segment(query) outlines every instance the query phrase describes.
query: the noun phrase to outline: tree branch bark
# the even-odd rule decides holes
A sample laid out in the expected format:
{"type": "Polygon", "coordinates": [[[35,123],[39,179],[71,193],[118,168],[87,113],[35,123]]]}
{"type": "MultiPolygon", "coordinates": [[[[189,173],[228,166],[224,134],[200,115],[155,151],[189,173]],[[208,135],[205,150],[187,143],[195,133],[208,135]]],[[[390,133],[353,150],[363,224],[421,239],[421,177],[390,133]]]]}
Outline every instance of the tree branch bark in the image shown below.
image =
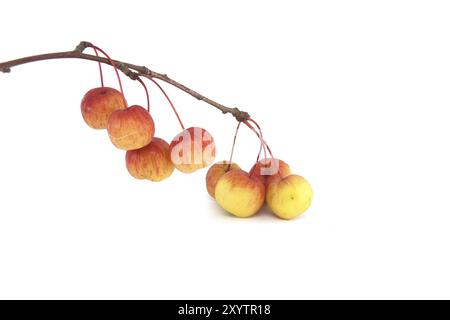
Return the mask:
{"type": "MultiPolygon", "coordinates": [[[[151,79],[158,79],[170,84],[175,87],[187,93],[197,99],[203,101],[216,108],[225,114],[229,113],[235,117],[237,121],[245,121],[250,118],[249,114],[236,108],[227,107],[213,100],[208,98],[201,94],[172,79],[165,74],[159,73],[151,70],[146,67],[120,61],[114,60],[117,68],[127,76],[135,81],[139,77],[145,77],[151,79]]],[[[110,61],[105,58],[83,53],[86,48],[90,46],[89,42],[82,41],[73,51],[58,52],[31,56],[0,63],[0,72],[9,73],[13,67],[33,62],[56,59],[64,59],[71,58],[89,60],[111,65],[110,61]]]]}

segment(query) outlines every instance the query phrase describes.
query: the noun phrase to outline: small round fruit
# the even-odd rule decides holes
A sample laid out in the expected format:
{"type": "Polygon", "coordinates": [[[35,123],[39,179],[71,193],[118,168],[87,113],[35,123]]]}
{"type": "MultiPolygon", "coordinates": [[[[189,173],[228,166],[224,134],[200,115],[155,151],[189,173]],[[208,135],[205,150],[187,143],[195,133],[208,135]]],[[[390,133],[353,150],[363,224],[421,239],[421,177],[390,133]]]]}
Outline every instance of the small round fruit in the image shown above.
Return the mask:
{"type": "Polygon", "coordinates": [[[280,218],[289,220],[298,217],[308,209],[312,201],[313,195],[313,191],[309,183],[303,177],[296,175],[290,175],[284,178],[274,177],[269,179],[266,195],[266,201],[271,210],[280,218]]]}
{"type": "Polygon", "coordinates": [[[267,186],[268,178],[275,175],[280,175],[282,178],[291,174],[291,170],[288,164],[281,160],[273,158],[265,158],[267,159],[262,159],[255,164],[251,169],[249,173],[252,176],[257,178],[267,186]]]}
{"type": "Polygon", "coordinates": [[[153,138],[155,129],[153,120],[147,110],[140,106],[135,105],[123,110],[118,110],[112,113],[109,119],[107,127],[108,133],[112,143],[118,148],[124,150],[135,150],[143,147],[149,144],[153,138]]]}
{"type": "Polygon", "coordinates": [[[152,141],[146,146],[140,149],[127,151],[126,156],[126,165],[130,174],[137,179],[147,179],[151,181],[161,181],[169,177],[174,172],[174,167],[170,159],[169,144],[162,139],[155,137],[153,137],[152,141]]]}
{"type": "Polygon", "coordinates": [[[208,171],[206,177],[206,184],[207,190],[210,196],[214,198],[215,198],[214,193],[215,195],[215,188],[218,181],[224,174],[231,170],[236,169],[240,169],[240,168],[237,164],[233,163],[230,164],[228,161],[220,161],[211,166],[208,171]]]}
{"type": "Polygon", "coordinates": [[[234,169],[223,175],[218,181],[215,190],[215,198],[219,205],[224,209],[235,216],[244,218],[249,217],[257,213],[264,203],[265,195],[265,188],[262,182],[256,178],[250,177],[248,173],[239,169],[234,169]]]}
{"type": "Polygon", "coordinates": [[[177,169],[184,173],[191,173],[208,166],[214,161],[216,152],[215,148],[215,144],[213,139],[209,132],[202,128],[196,127],[191,127],[178,134],[172,141],[170,145],[171,159],[177,169]]]}
{"type": "Polygon", "coordinates": [[[127,103],[122,94],[114,88],[106,87],[100,87],[89,90],[84,96],[81,103],[81,112],[84,120],[91,128],[98,129],[106,129],[109,117],[114,111],[127,108],[127,103]]]}

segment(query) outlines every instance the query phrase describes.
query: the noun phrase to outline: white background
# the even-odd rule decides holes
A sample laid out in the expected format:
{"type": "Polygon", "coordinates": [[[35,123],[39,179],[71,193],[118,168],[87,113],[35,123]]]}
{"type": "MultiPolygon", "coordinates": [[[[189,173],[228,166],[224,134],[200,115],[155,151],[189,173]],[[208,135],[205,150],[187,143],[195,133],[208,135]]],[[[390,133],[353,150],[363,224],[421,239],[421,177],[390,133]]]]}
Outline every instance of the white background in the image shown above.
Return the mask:
{"type": "MultiPolygon", "coordinates": [[[[207,194],[204,183],[206,169],[187,176],[176,171],[171,178],[159,184],[134,180],[126,171],[123,152],[111,146],[105,131],[94,131],[84,124],[78,106],[85,91],[99,85],[96,63],[71,59],[36,63],[14,68],[10,74],[0,74],[1,109],[0,206],[0,298],[235,298],[310,298],[450,298],[449,254],[450,108],[450,5],[448,1],[129,1],[61,2],[63,1],[2,1],[0,61],[46,52],[72,50],[81,39],[94,42],[116,58],[146,66],[169,76],[228,106],[239,106],[259,121],[276,156],[288,162],[295,172],[310,180],[315,192],[314,204],[300,220],[280,221],[267,212],[250,219],[235,219],[223,212],[207,194]]],[[[212,132],[218,147],[218,161],[228,157],[236,120],[164,84],[187,126],[201,126],[212,132]]],[[[180,130],[173,113],[156,88],[149,84],[158,136],[170,141],[180,130]]],[[[248,171],[256,157],[259,141],[244,127],[239,134],[235,160],[248,171]]],[[[128,102],[145,104],[143,91],[137,83],[123,77],[128,102]]],[[[116,80],[108,67],[107,84],[116,86],[116,80]]]]}

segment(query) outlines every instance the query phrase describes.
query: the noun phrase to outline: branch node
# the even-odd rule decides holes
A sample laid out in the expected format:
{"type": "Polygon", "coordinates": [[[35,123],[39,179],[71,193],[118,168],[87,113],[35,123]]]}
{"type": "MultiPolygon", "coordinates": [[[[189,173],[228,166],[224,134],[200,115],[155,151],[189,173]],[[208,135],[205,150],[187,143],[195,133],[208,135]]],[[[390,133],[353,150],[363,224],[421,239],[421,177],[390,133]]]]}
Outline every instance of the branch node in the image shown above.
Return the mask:
{"type": "Polygon", "coordinates": [[[4,73],[10,73],[11,72],[11,68],[7,67],[4,67],[0,69],[1,72],[4,73]]]}
{"type": "MultiPolygon", "coordinates": [[[[234,117],[235,117],[237,121],[242,122],[248,120],[250,117],[249,113],[242,111],[237,108],[233,108],[233,112],[232,113],[234,117]]],[[[226,113],[225,111],[224,113],[226,113]]]]}
{"type": "Polygon", "coordinates": [[[127,70],[126,74],[130,79],[135,80],[139,79],[139,75],[140,76],[138,73],[130,71],[131,70],[127,70]]]}
{"type": "Polygon", "coordinates": [[[130,70],[128,66],[127,65],[123,63],[118,63],[120,64],[117,64],[118,69],[120,69],[124,74],[130,78],[130,79],[135,80],[139,79],[140,75],[140,73],[130,70]]]}
{"type": "Polygon", "coordinates": [[[77,47],[76,47],[74,51],[82,53],[85,49],[93,45],[92,44],[92,43],[85,41],[81,41],[77,47]]]}

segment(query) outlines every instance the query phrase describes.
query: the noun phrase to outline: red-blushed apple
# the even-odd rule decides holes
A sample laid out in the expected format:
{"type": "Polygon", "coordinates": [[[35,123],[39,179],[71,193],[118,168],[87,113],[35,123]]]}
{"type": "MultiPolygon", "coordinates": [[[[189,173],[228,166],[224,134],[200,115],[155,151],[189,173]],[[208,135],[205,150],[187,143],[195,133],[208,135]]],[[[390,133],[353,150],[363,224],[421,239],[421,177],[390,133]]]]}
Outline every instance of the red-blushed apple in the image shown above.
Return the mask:
{"type": "Polygon", "coordinates": [[[236,169],[241,169],[238,165],[234,163],[229,164],[231,163],[228,161],[220,161],[211,166],[208,171],[206,177],[206,184],[207,190],[210,196],[214,198],[215,198],[215,188],[218,180],[226,173],[231,170],[236,169]]]}
{"type": "Polygon", "coordinates": [[[191,127],[178,134],[172,141],[170,145],[171,159],[177,169],[184,173],[190,173],[209,166],[214,161],[216,152],[214,140],[213,139],[209,132],[202,128],[196,127],[191,127]]]}
{"type": "Polygon", "coordinates": [[[81,112],[84,120],[91,128],[98,129],[106,129],[109,117],[114,111],[127,108],[127,103],[122,94],[116,89],[108,87],[100,87],[89,90],[84,96],[81,103],[81,112]]]}
{"type": "Polygon", "coordinates": [[[238,169],[227,171],[217,182],[215,190],[215,198],[219,205],[224,209],[235,216],[244,218],[249,217],[257,213],[264,203],[265,197],[265,186],[259,179],[252,177],[245,171],[238,169]]]}
{"type": "Polygon", "coordinates": [[[152,141],[145,147],[135,150],[129,150],[126,154],[126,165],[130,174],[137,179],[147,179],[151,181],[161,181],[169,177],[174,172],[174,166],[171,161],[170,157],[169,144],[161,138],[153,137],[152,141]]]}
{"type": "Polygon", "coordinates": [[[259,179],[263,183],[267,186],[268,177],[278,175],[282,178],[290,174],[291,174],[291,170],[288,164],[281,160],[273,158],[265,158],[257,162],[251,169],[249,173],[251,177],[252,176],[259,179]]]}
{"type": "Polygon", "coordinates": [[[135,150],[143,147],[149,144],[153,138],[155,129],[153,120],[147,110],[140,106],[135,105],[126,109],[114,111],[110,116],[107,127],[108,133],[112,143],[118,148],[124,150],[135,150]]]}
{"type": "Polygon", "coordinates": [[[268,179],[268,184],[266,194],[266,200],[269,207],[278,217],[288,220],[296,218],[307,210],[312,202],[313,192],[309,183],[303,177],[296,175],[289,175],[283,178],[279,176],[273,176],[268,179]]]}

